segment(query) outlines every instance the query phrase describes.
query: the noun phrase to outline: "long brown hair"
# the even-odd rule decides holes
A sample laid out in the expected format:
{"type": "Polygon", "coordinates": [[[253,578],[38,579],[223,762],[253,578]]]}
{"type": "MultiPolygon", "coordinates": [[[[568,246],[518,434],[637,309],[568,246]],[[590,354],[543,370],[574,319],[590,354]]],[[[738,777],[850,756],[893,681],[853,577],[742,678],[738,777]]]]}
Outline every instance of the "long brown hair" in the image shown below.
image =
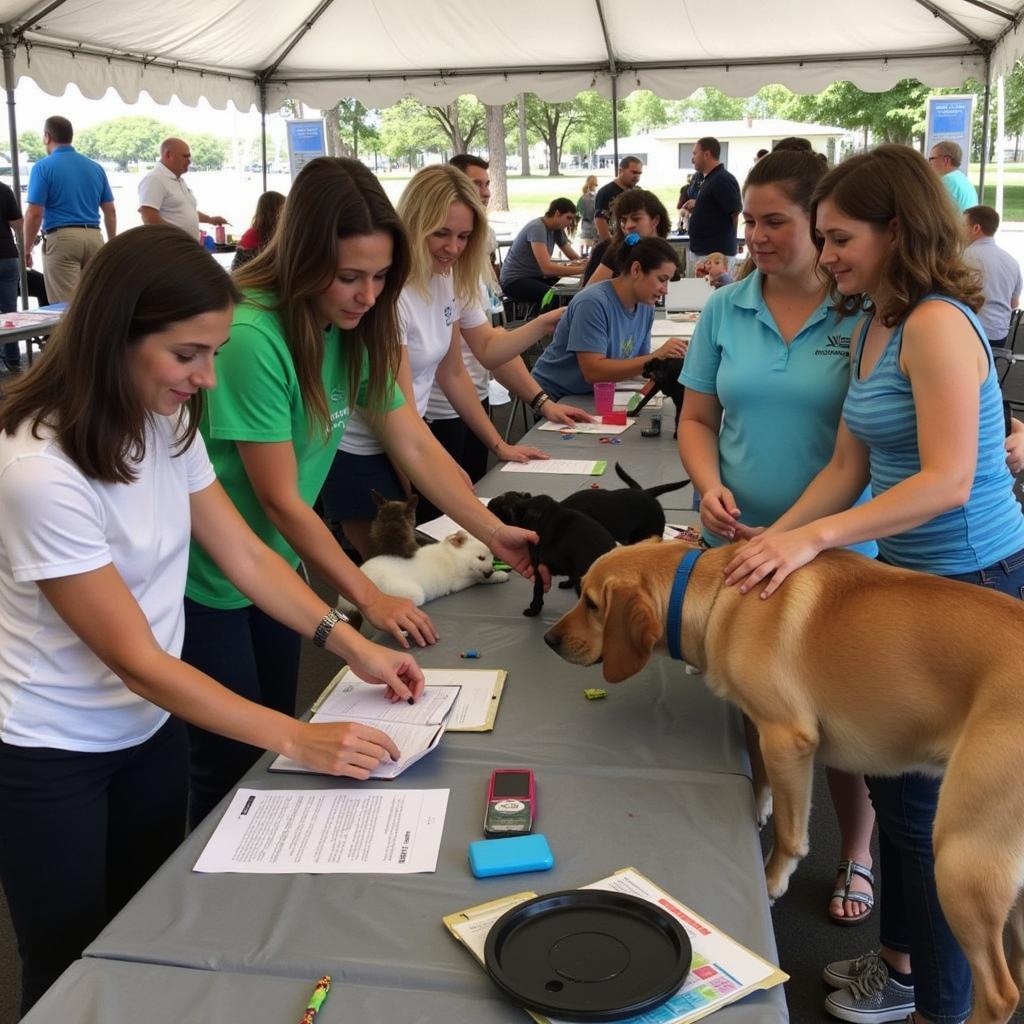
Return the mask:
{"type": "Polygon", "coordinates": [[[273,293],[269,296],[246,295],[244,300],[277,313],[282,324],[304,404],[326,437],[330,432],[329,410],[321,376],[325,341],[314,302],[331,285],[337,270],[339,240],[382,232],[392,236],[392,260],[381,295],[355,328],[342,333],[348,356],[349,392],[353,404],[358,391],[364,357],[370,366],[367,404],[371,411],[384,409],[392,378],[399,364],[400,342],[397,301],[409,271],[409,249],[402,224],[378,180],[361,162],[348,158],[319,157],[304,166],[295,179],[276,231],[265,250],[235,273],[236,282],[241,289],[273,293]]]}
{"type": "MultiPolygon", "coordinates": [[[[927,294],[937,293],[956,299],[976,312],[984,301],[977,273],[963,261],[964,236],[961,222],[943,185],[921,154],[907,146],[887,144],[849,158],[829,172],[818,184],[811,202],[811,224],[814,231],[818,204],[827,197],[847,216],[870,224],[880,230],[895,226],[895,238],[881,269],[885,288],[877,313],[884,326],[898,325],[927,294]]],[[[832,282],[832,295],[837,309],[847,315],[858,313],[869,302],[865,295],[843,296],[832,282]]]]}
{"type": "Polygon", "coordinates": [[[286,201],[285,196],[280,192],[269,190],[259,196],[251,226],[256,233],[259,248],[265,247],[273,236],[286,201]]]}
{"type": "MultiPolygon", "coordinates": [[[[130,375],[129,350],[147,335],[160,333],[173,324],[209,312],[225,309],[241,298],[228,275],[196,241],[175,226],[155,225],[131,229],[108,242],[86,267],[65,316],[52,335],[40,360],[24,377],[9,387],[0,407],[0,431],[12,434],[28,419],[37,438],[41,423],[53,429],[63,452],[90,478],[112,483],[129,483],[137,477],[134,467],[145,455],[145,431],[148,415],[130,375]]],[[[195,393],[187,405],[188,422],[178,446],[179,453],[192,444],[202,410],[202,392],[195,393]]]]}
{"type": "MultiPolygon", "coordinates": [[[[828,170],[828,163],[825,155],[814,152],[806,140],[792,137],[783,140],[768,154],[754,164],[747,176],[743,188],[744,196],[748,188],[766,185],[772,185],[779,189],[791,203],[801,208],[810,218],[811,206],[815,190],[828,170]]],[[[733,275],[734,280],[742,280],[756,269],[756,263],[749,253],[746,259],[736,270],[733,275]]],[[[829,280],[823,271],[819,271],[823,284],[829,280]]]]}
{"type": "Polygon", "coordinates": [[[611,202],[610,212],[617,222],[616,228],[602,259],[614,265],[623,242],[624,232],[619,221],[629,214],[642,211],[658,221],[655,229],[657,237],[666,238],[670,230],[671,224],[667,210],[655,193],[644,189],[635,188],[624,191],[611,202]]]}

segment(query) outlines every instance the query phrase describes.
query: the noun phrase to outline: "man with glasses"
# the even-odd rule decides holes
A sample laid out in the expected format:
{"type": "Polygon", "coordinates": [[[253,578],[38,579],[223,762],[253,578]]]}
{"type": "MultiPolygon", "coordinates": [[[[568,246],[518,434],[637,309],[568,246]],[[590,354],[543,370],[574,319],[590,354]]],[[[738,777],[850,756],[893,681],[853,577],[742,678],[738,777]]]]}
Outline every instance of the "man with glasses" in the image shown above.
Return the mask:
{"type": "Polygon", "coordinates": [[[960,169],[962,161],[962,149],[958,143],[948,140],[937,142],[931,149],[928,160],[933,170],[939,175],[944,186],[949,193],[958,212],[962,213],[968,209],[978,205],[979,201],[975,187],[960,169]]]}

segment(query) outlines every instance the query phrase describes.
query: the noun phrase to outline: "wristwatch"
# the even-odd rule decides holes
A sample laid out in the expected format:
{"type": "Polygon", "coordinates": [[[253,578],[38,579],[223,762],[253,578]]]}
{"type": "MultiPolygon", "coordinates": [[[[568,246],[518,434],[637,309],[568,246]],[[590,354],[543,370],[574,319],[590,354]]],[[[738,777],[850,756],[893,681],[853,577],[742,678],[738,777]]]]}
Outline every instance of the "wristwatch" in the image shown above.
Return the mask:
{"type": "Polygon", "coordinates": [[[350,623],[348,616],[333,607],[323,618],[317,626],[312,639],[315,645],[321,648],[325,647],[329,635],[335,626],[340,622],[350,623]]]}

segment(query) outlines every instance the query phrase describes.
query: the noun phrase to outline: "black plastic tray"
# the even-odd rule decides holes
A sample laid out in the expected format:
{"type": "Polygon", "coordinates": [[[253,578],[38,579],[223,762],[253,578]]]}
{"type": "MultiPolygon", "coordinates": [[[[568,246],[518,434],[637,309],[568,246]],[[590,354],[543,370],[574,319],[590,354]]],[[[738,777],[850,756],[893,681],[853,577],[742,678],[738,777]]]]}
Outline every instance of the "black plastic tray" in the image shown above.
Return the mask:
{"type": "Polygon", "coordinates": [[[543,895],[512,908],[497,920],[488,934],[485,947],[485,966],[494,983],[513,999],[539,1014],[574,1021],[615,1021],[653,1009],[670,998],[684,984],[692,959],[692,947],[686,932],[671,915],[653,903],[625,894],[600,890],[570,890],[543,895]]]}

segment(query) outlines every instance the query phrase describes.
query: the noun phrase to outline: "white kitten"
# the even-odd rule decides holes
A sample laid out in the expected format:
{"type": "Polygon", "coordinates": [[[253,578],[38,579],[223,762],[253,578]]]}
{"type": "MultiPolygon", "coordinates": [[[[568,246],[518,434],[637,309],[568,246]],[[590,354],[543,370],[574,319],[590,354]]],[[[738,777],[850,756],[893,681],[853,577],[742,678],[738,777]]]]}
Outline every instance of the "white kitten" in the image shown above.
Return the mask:
{"type": "MultiPolygon", "coordinates": [[[[409,598],[417,607],[436,598],[465,589],[478,583],[502,583],[507,581],[508,573],[493,568],[493,555],[484,544],[461,530],[449,536],[442,542],[421,547],[411,559],[387,555],[373,557],[362,564],[361,569],[385,595],[409,598]]],[[[343,611],[351,610],[352,605],[339,595],[338,606],[343,611]]]]}

